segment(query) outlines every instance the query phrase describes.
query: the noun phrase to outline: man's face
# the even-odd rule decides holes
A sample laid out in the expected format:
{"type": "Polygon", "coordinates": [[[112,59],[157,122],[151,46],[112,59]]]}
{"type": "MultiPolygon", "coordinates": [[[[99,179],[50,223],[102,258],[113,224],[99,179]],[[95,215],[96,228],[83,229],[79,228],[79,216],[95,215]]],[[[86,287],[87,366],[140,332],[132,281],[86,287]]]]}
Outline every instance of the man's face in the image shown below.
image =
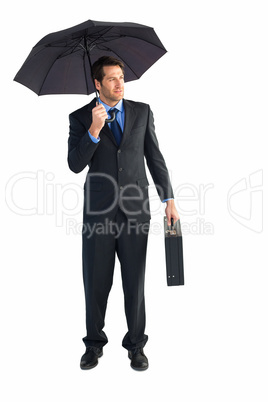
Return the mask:
{"type": "Polygon", "coordinates": [[[95,80],[96,87],[100,94],[100,99],[105,103],[110,106],[114,106],[123,98],[124,94],[124,74],[119,66],[103,66],[104,77],[101,84],[99,81],[95,80]]]}

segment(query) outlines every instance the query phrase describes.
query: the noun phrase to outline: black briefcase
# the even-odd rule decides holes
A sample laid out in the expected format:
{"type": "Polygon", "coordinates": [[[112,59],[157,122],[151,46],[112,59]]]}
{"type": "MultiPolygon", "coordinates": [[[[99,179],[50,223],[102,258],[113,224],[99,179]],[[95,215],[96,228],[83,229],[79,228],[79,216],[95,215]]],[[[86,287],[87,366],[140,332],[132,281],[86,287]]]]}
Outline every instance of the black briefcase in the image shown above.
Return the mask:
{"type": "Polygon", "coordinates": [[[184,285],[184,275],[183,252],[182,237],[180,221],[179,219],[174,225],[173,222],[173,218],[171,221],[171,226],[167,226],[167,219],[168,218],[164,217],[164,222],[165,244],[166,266],[167,281],[167,285],[170,286],[184,285]]]}

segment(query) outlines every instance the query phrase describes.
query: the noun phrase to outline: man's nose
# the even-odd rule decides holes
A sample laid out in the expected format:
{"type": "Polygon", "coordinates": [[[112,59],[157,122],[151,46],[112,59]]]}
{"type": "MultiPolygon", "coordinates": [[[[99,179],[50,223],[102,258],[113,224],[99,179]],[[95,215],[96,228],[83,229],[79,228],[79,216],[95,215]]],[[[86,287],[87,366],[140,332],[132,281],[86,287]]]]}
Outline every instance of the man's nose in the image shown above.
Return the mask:
{"type": "Polygon", "coordinates": [[[122,85],[121,81],[119,79],[115,81],[117,82],[115,83],[116,85],[116,87],[121,87],[122,85]]]}

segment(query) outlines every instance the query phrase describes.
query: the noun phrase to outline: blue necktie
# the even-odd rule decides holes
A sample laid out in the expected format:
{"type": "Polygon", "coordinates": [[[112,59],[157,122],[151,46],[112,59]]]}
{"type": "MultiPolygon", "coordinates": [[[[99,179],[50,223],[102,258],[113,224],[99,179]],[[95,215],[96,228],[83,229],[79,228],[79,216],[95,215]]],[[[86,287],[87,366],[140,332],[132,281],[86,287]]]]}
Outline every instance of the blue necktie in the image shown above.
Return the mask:
{"type": "Polygon", "coordinates": [[[115,114],[115,118],[113,122],[111,122],[111,131],[112,131],[116,141],[118,145],[120,145],[122,137],[122,131],[116,117],[119,110],[115,108],[114,109],[110,109],[109,112],[112,112],[112,110],[115,114]]]}

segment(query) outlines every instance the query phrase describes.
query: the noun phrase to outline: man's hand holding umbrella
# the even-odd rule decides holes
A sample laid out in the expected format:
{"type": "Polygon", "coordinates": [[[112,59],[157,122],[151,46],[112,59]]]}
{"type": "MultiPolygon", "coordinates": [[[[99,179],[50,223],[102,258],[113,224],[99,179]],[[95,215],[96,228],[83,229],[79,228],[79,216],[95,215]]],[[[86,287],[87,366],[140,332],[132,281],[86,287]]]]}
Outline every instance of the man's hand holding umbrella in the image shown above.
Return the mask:
{"type": "Polygon", "coordinates": [[[103,105],[101,104],[97,104],[95,108],[93,108],[92,113],[92,123],[89,129],[90,134],[94,137],[97,138],[99,137],[99,134],[101,130],[105,124],[105,120],[108,119],[108,116],[106,111],[103,105]]]}

